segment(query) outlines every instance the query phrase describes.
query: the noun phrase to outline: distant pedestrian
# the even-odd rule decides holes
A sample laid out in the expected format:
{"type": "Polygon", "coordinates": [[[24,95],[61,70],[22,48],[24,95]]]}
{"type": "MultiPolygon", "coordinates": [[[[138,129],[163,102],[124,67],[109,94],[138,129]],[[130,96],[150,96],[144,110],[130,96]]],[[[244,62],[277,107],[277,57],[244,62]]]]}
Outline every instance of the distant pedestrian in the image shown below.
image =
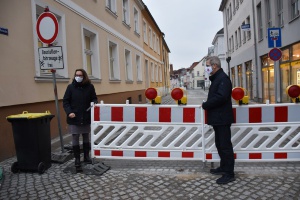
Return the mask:
{"type": "Polygon", "coordinates": [[[231,140],[231,125],[234,121],[231,98],[232,86],[231,82],[228,76],[226,75],[221,67],[220,59],[215,56],[207,58],[206,65],[206,72],[210,74],[209,79],[211,83],[208,94],[207,101],[202,104],[202,108],[207,111],[207,121],[209,125],[212,125],[215,133],[215,143],[218,153],[220,157],[220,165],[218,168],[210,170],[210,174],[223,175],[221,178],[217,179],[216,184],[226,184],[235,180],[234,169],[234,155],[233,148],[231,140]]]}
{"type": "Polygon", "coordinates": [[[80,147],[79,138],[81,133],[82,135],[83,144],[84,160],[85,163],[92,163],[91,159],[89,155],[90,149],[90,142],[89,135],[91,130],[90,123],[91,125],[91,120],[90,103],[92,102],[97,103],[97,98],[94,87],[84,69],[76,69],[74,75],[72,83],[68,85],[63,98],[63,106],[67,116],[68,131],[72,136],[72,143],[75,160],[75,166],[80,167],[80,147]]]}

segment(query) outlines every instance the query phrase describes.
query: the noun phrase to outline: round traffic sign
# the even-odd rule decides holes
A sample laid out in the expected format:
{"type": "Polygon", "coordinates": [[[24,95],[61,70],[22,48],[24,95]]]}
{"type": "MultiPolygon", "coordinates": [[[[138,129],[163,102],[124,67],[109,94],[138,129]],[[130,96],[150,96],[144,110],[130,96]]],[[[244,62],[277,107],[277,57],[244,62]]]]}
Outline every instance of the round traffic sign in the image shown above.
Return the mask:
{"type": "Polygon", "coordinates": [[[41,42],[45,43],[46,44],[50,44],[54,42],[57,37],[58,33],[58,29],[59,25],[58,26],[58,21],[55,15],[50,12],[44,12],[39,16],[37,20],[36,27],[37,34],[41,42]]]}
{"type": "Polygon", "coordinates": [[[270,50],[269,54],[269,58],[274,61],[277,61],[281,59],[282,55],[282,54],[281,50],[277,48],[274,48],[270,50]]]}

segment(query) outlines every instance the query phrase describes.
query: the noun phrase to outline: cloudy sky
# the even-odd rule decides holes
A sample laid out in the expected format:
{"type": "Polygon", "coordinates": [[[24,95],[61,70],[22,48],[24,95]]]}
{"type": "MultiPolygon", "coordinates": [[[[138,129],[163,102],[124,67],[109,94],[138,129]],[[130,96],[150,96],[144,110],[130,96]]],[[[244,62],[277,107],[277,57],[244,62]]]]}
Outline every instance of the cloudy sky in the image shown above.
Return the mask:
{"type": "Polygon", "coordinates": [[[165,33],[165,39],[171,52],[169,56],[170,64],[173,64],[173,69],[187,68],[191,66],[193,62],[200,61],[203,57],[207,55],[208,47],[212,46],[212,42],[216,33],[223,27],[223,21],[222,12],[218,11],[222,0],[143,0],[159,27],[161,31],[165,33]]]}

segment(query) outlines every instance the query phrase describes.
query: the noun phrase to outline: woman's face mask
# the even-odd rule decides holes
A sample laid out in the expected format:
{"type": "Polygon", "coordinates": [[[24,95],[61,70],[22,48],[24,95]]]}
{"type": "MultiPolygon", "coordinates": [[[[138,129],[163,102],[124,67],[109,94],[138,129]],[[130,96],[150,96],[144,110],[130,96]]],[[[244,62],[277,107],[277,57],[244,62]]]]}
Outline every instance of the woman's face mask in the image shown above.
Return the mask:
{"type": "Polygon", "coordinates": [[[80,83],[81,81],[82,83],[83,77],[77,76],[76,76],[75,77],[76,82],[80,83]]]}

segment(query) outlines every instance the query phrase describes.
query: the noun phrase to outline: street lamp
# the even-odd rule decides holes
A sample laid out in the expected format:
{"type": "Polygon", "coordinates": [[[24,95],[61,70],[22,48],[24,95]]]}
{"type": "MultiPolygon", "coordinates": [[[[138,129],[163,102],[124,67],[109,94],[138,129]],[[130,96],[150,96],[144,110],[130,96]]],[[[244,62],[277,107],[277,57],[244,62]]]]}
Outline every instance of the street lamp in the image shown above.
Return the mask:
{"type": "Polygon", "coordinates": [[[230,65],[231,57],[230,52],[226,52],[226,61],[228,64],[228,75],[231,80],[230,73],[230,65]]]}

